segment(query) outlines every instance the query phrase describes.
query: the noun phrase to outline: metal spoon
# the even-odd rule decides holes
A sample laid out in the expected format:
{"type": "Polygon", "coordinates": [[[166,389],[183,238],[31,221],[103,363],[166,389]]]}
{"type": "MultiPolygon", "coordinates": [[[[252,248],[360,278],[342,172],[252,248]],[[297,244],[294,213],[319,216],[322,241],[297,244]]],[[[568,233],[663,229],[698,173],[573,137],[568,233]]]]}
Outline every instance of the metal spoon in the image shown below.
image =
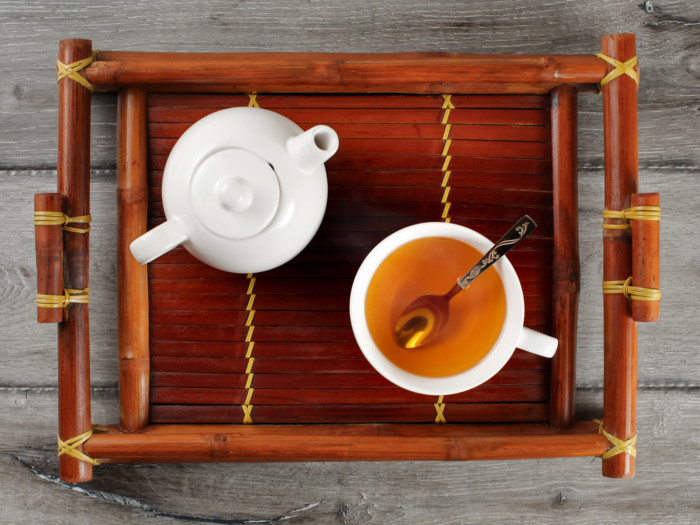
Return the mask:
{"type": "Polygon", "coordinates": [[[525,215],[515,223],[501,239],[463,276],[456,283],[449,291],[442,295],[423,295],[412,302],[406,307],[396,323],[394,334],[394,340],[400,347],[412,349],[425,345],[436,337],[444,328],[449,318],[449,301],[458,293],[468,287],[470,283],[521,241],[532,231],[536,228],[536,224],[529,216],[525,215]]]}

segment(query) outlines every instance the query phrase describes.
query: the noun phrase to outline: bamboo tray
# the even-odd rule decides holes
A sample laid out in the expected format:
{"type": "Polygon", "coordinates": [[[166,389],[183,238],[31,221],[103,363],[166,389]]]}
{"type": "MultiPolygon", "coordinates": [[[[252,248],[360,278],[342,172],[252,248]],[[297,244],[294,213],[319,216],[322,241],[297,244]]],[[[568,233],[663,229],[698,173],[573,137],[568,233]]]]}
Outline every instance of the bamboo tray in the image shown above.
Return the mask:
{"type": "MultiPolygon", "coordinates": [[[[407,54],[378,55],[274,54],[209,54],[93,52],[90,40],[63,40],[59,52],[59,94],[58,194],[36,195],[36,210],[74,217],[72,228],[36,223],[39,293],[51,297],[74,294],[61,308],[38,308],[40,322],[59,322],[59,429],[61,478],[66,481],[89,481],[96,462],[378,460],[464,460],[603,455],[616,436],[625,442],[635,435],[636,327],[633,309],[622,294],[605,296],[605,435],[594,422],[577,421],[574,413],[576,317],[579,275],[576,178],[577,92],[592,92],[613,68],[596,56],[407,54]],[[397,389],[374,372],[362,357],[350,330],[347,302],[352,279],[363,258],[376,243],[394,230],[417,222],[444,220],[467,225],[494,239],[525,212],[541,225],[531,238],[509,255],[524,286],[527,325],[559,337],[560,349],[552,362],[518,350],[505,368],[487,384],[463,394],[434,398],[397,389]],[[180,247],[143,268],[129,255],[128,243],[163,220],[160,186],[163,164],[176,140],[192,122],[220,108],[255,105],[282,113],[306,128],[321,122],[337,130],[342,146],[328,165],[329,203],[323,225],[309,247],[290,263],[257,275],[229,275],[201,264],[180,247]],[[93,432],[90,414],[88,313],[88,247],[89,181],[90,94],[92,88],[118,91],[119,423],[93,432]]],[[[636,83],[627,73],[602,87],[605,107],[606,210],[627,208],[636,191],[636,83]]],[[[632,273],[632,237],[627,229],[605,229],[605,279],[623,278],[632,273]]],[[[602,462],[604,476],[631,477],[635,471],[632,444],[602,462]]],[[[603,37],[603,53],[623,61],[635,56],[633,34],[603,37]]],[[[647,317],[659,301],[643,304],[647,317]]]]}

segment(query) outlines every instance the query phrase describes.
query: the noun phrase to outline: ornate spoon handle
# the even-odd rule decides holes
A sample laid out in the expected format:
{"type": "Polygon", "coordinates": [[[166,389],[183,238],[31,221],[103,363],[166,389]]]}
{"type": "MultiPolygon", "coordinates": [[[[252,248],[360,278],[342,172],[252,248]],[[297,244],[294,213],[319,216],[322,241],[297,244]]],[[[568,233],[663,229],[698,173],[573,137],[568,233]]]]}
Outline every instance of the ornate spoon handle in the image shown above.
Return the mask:
{"type": "Polygon", "coordinates": [[[526,214],[514,224],[496,243],[469,272],[462,277],[457,281],[457,285],[461,291],[468,286],[474,279],[487,269],[521,241],[532,231],[537,227],[536,223],[526,214]]]}

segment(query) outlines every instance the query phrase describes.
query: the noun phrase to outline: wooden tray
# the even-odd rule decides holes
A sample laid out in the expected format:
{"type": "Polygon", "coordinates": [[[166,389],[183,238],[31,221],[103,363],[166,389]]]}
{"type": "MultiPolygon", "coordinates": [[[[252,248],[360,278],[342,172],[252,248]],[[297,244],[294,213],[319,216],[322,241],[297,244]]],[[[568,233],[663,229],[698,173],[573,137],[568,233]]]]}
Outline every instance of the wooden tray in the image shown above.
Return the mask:
{"type": "MultiPolygon", "coordinates": [[[[63,212],[73,218],[88,214],[90,88],[118,90],[118,217],[120,422],[91,434],[87,303],[76,303],[52,315],[59,324],[59,438],[98,462],[377,460],[461,460],[603,455],[612,445],[594,422],[576,421],[574,410],[576,318],[579,276],[576,177],[576,93],[593,90],[612,68],[594,55],[572,56],[413,54],[375,55],[275,54],[179,54],[100,52],[77,74],[89,81],[88,87],[67,77],[59,82],[59,188],[63,212]],[[467,393],[439,398],[414,394],[392,386],[367,364],[353,339],[347,308],[351,282],[362,259],[379,240],[401,227],[423,221],[446,220],[471,227],[494,239],[525,212],[540,224],[533,237],[509,255],[524,286],[527,325],[559,337],[560,349],[551,361],[517,350],[507,367],[486,384],[467,393]],[[129,255],[128,243],[164,219],[159,190],[163,165],[175,141],[191,123],[220,108],[253,104],[285,114],[306,129],[318,123],[330,124],[340,135],[340,152],[328,163],[329,203],[322,227],[310,245],[293,261],[275,270],[250,276],[224,273],[201,264],[180,247],[143,268],[129,255]]],[[[636,329],[627,300],[620,295],[605,298],[605,431],[626,441],[635,434],[636,329]]],[[[606,209],[623,209],[636,189],[636,84],[627,74],[605,85],[606,209]]],[[[88,287],[88,234],[64,231],[65,286],[80,290],[88,287]]],[[[606,230],[606,279],[631,272],[630,237],[626,230],[606,230]]],[[[40,291],[63,290],[64,281],[47,269],[45,229],[37,225],[37,259],[40,291]]],[[[68,452],[60,456],[61,479],[68,481],[91,480],[93,464],[68,452]]],[[[59,47],[59,62],[70,65],[93,55],[90,40],[64,40],[59,47]]],[[[614,35],[603,38],[604,53],[625,60],[634,56],[634,35],[614,35]]],[[[603,460],[604,476],[632,477],[635,459],[628,451],[603,460]]]]}

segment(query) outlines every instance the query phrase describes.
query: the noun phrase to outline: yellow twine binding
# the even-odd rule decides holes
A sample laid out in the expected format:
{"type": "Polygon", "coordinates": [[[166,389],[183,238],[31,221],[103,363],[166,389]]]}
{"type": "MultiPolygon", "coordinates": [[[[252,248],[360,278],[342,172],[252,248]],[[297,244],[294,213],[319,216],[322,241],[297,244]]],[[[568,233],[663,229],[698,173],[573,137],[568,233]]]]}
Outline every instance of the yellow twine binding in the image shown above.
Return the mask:
{"type": "Polygon", "coordinates": [[[91,92],[95,91],[94,87],[85,76],[78,73],[94,62],[99,51],[94,49],[91,56],[67,65],[57,59],[57,82],[58,82],[65,78],[69,78],[77,82],[91,92]]]}
{"type": "MultiPolygon", "coordinates": [[[[256,311],[254,308],[254,303],[256,295],[254,292],[256,277],[251,273],[246,276],[249,281],[249,285],[246,294],[250,297],[246,309],[248,315],[245,324],[248,329],[245,340],[247,347],[245,358],[248,360],[245,372],[247,376],[245,385],[246,393],[246,397],[244,402],[241,406],[244,415],[242,424],[253,424],[252,414],[253,406],[251,403],[254,391],[253,384],[254,375],[253,368],[255,360],[252,354],[255,343],[253,339],[253,335],[255,328],[253,321],[256,311]]],[[[251,101],[255,100],[251,97],[251,101]]]]}
{"type": "Polygon", "coordinates": [[[65,454],[79,460],[87,462],[95,466],[99,465],[101,463],[96,459],[92,458],[77,448],[79,447],[92,437],[94,431],[105,432],[109,429],[93,424],[89,430],[84,433],[64,441],[59,437],[57,438],[58,446],[58,457],[65,454]]]}
{"type": "Polygon", "coordinates": [[[615,68],[606,75],[600,82],[599,86],[601,88],[611,81],[620,76],[627,75],[633,79],[638,87],[640,81],[638,72],[635,68],[638,64],[637,56],[635,56],[624,62],[617,60],[602,53],[595,54],[595,56],[603,60],[615,68]]]}
{"type": "Polygon", "coordinates": [[[448,224],[451,220],[449,213],[451,203],[448,199],[449,193],[451,189],[449,182],[451,173],[449,167],[452,157],[449,152],[452,141],[450,137],[451,123],[449,123],[449,116],[451,111],[456,108],[451,100],[452,94],[443,94],[443,103],[441,109],[444,109],[443,117],[441,122],[445,127],[442,139],[445,143],[441,155],[443,159],[443,164],[441,169],[443,176],[441,186],[444,190],[443,196],[440,202],[444,205],[441,219],[448,224]]]}
{"type": "Polygon", "coordinates": [[[656,289],[632,286],[632,278],[631,276],[625,280],[603,281],[602,286],[603,290],[603,294],[613,294],[622,293],[628,300],[649,301],[656,301],[660,300],[662,294],[660,290],[656,289]]]}
{"type": "Polygon", "coordinates": [[[49,211],[34,211],[34,226],[48,226],[59,225],[63,226],[63,230],[76,233],[87,233],[90,231],[90,227],[84,228],[79,228],[67,225],[74,223],[90,223],[92,220],[91,215],[86,215],[74,217],[70,217],[61,212],[49,211]]]}
{"type": "Polygon", "coordinates": [[[603,429],[603,421],[599,419],[594,419],[595,422],[599,424],[598,432],[603,434],[613,446],[606,452],[602,455],[602,459],[607,459],[622,453],[627,453],[636,458],[636,450],[635,446],[637,439],[637,434],[635,433],[632,437],[627,440],[623,440],[614,436],[603,429]]]}
{"type": "Polygon", "coordinates": [[[64,289],[64,295],[56,295],[36,294],[36,306],[40,308],[63,308],[72,303],[89,304],[89,287],[81,290],[73,289],[64,289]]]}
{"type": "MultiPolygon", "coordinates": [[[[603,219],[618,219],[630,221],[631,220],[643,220],[660,221],[661,217],[661,208],[658,206],[637,206],[624,209],[625,210],[603,210],[603,219]]],[[[603,229],[628,229],[631,227],[629,223],[623,224],[611,224],[603,223],[603,229]]]]}
{"type": "Polygon", "coordinates": [[[444,402],[444,396],[440,395],[438,398],[437,403],[433,403],[436,410],[435,424],[442,424],[446,423],[444,412],[446,404],[444,402]]]}

